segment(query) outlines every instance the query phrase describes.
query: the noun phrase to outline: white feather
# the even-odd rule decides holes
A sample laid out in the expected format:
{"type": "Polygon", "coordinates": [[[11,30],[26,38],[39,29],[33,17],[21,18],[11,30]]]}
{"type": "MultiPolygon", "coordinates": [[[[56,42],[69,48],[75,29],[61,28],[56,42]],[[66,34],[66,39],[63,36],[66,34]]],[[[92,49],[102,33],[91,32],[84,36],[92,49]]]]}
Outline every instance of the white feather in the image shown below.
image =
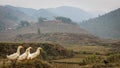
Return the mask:
{"type": "Polygon", "coordinates": [[[39,47],[38,47],[36,51],[36,52],[30,54],[30,51],[27,58],[29,61],[29,59],[33,59],[37,58],[40,54],[40,50],[43,48],[39,47]]]}
{"type": "Polygon", "coordinates": [[[23,46],[19,46],[17,49],[17,52],[10,55],[7,55],[7,59],[11,60],[15,60],[19,57],[20,53],[20,49],[24,47],[23,46]]]}
{"type": "Polygon", "coordinates": [[[27,48],[25,52],[21,55],[19,56],[17,60],[20,61],[26,60],[28,56],[28,52],[30,52],[30,49],[33,47],[28,47],[30,48],[27,48]]]}

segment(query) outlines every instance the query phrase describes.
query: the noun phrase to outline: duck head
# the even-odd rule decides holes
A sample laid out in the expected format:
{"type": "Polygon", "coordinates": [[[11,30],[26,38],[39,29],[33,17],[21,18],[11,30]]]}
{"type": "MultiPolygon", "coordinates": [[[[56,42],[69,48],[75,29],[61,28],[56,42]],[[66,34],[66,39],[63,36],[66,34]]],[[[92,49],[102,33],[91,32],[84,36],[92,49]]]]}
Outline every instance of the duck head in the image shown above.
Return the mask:
{"type": "Polygon", "coordinates": [[[17,47],[20,48],[20,49],[25,47],[22,46],[17,47]]]}
{"type": "Polygon", "coordinates": [[[38,47],[38,50],[42,50],[42,48],[40,47],[38,47]]]}
{"type": "Polygon", "coordinates": [[[27,50],[31,50],[32,48],[33,47],[28,47],[27,50]]]}
{"type": "Polygon", "coordinates": [[[33,47],[28,47],[26,50],[26,52],[30,52],[30,51],[32,48],[33,47]]]}

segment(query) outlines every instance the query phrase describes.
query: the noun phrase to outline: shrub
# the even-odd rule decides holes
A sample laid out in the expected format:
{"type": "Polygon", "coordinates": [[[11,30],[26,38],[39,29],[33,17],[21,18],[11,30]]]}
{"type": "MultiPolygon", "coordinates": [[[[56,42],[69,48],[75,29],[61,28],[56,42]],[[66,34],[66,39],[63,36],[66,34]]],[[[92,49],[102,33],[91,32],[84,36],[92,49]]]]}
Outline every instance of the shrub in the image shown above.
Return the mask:
{"type": "Polygon", "coordinates": [[[120,54],[111,54],[113,55],[109,55],[107,58],[108,61],[111,62],[118,62],[120,59],[120,54]]]}
{"type": "Polygon", "coordinates": [[[88,56],[83,59],[83,63],[86,64],[97,63],[101,62],[102,58],[98,56],[94,55],[89,55],[91,56],[88,56]]]}
{"type": "Polygon", "coordinates": [[[41,33],[40,28],[38,28],[37,32],[40,36],[41,33]]]}

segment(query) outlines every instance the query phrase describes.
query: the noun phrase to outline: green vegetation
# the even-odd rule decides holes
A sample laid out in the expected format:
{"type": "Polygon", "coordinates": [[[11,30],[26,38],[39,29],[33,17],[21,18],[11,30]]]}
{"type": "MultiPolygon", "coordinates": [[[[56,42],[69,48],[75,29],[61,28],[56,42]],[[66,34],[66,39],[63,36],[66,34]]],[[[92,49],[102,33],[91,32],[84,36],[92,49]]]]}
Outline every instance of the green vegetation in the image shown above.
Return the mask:
{"type": "Polygon", "coordinates": [[[46,18],[40,17],[38,19],[38,23],[43,23],[44,21],[45,19],[46,21],[46,18]]]}
{"type": "Polygon", "coordinates": [[[40,28],[38,28],[37,32],[40,36],[41,33],[40,28]]]}
{"type": "Polygon", "coordinates": [[[30,25],[31,24],[27,21],[21,21],[20,23],[21,27],[26,27],[30,25]]]}
{"type": "Polygon", "coordinates": [[[62,17],[55,17],[56,20],[59,20],[65,23],[73,23],[71,19],[70,18],[62,17]]]}
{"type": "Polygon", "coordinates": [[[30,26],[30,23],[27,21],[20,21],[20,23],[17,28],[18,29],[24,27],[30,26]]]}
{"type": "Polygon", "coordinates": [[[91,64],[96,63],[100,63],[102,58],[99,56],[93,55],[92,55],[85,57],[83,60],[83,64],[91,64]]]}
{"type": "Polygon", "coordinates": [[[110,62],[120,62],[120,54],[112,54],[108,56],[107,60],[110,62]]]}

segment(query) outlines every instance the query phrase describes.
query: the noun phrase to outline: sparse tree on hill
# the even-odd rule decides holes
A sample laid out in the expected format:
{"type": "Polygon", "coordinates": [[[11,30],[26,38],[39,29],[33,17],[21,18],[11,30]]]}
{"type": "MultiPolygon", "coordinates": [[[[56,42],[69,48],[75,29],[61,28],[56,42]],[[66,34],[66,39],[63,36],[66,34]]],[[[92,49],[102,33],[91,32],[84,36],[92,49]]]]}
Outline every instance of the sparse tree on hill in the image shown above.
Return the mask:
{"type": "Polygon", "coordinates": [[[38,23],[43,23],[45,19],[46,20],[48,19],[41,17],[40,17],[38,19],[38,23]]]}
{"type": "Polygon", "coordinates": [[[20,23],[16,29],[19,29],[20,28],[29,26],[31,24],[27,21],[20,21],[20,23]]]}
{"type": "Polygon", "coordinates": [[[59,20],[65,23],[72,23],[72,20],[70,18],[62,17],[55,17],[56,20],[59,20]]]}
{"type": "Polygon", "coordinates": [[[22,27],[25,27],[30,25],[31,24],[27,21],[21,21],[20,24],[22,27]]]}
{"type": "Polygon", "coordinates": [[[38,28],[38,33],[40,36],[41,33],[40,28],[38,28]]]}

